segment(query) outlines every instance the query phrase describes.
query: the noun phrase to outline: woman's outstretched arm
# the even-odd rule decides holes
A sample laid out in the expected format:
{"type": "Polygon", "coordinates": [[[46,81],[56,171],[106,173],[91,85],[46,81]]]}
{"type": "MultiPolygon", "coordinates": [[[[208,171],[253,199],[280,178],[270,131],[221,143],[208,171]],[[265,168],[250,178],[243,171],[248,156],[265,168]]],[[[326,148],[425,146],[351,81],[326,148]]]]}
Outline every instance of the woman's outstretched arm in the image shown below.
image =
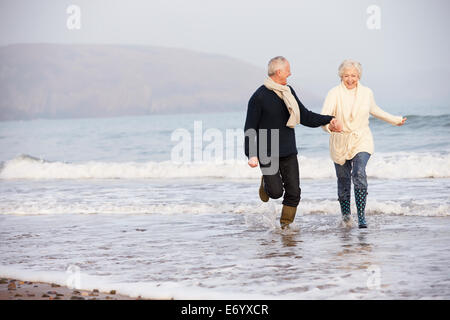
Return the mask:
{"type": "Polygon", "coordinates": [[[375,117],[379,119],[387,122],[393,125],[401,126],[405,123],[406,119],[401,116],[395,116],[381,109],[376,103],[374,99],[373,93],[371,91],[371,95],[370,100],[371,98],[370,107],[370,114],[375,117]]]}

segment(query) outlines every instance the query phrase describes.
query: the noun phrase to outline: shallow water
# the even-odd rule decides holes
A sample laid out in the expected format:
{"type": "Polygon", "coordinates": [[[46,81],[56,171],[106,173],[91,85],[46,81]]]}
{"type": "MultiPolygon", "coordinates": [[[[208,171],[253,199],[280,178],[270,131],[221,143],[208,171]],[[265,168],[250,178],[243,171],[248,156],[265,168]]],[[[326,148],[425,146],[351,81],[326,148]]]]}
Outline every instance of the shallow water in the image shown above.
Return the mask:
{"type": "MultiPolygon", "coordinates": [[[[268,210],[258,198],[259,178],[253,179],[170,179],[140,179],[28,180],[19,179],[5,180],[0,183],[0,211],[2,215],[41,215],[48,214],[57,215],[74,214],[117,214],[121,215],[146,214],[175,214],[179,213],[190,214],[218,212],[239,214],[249,212],[264,214],[268,210]]],[[[447,196],[450,190],[450,179],[407,179],[399,180],[369,179],[369,193],[366,209],[369,214],[384,214],[424,216],[450,216],[450,198],[447,196]]],[[[319,214],[323,215],[336,214],[340,210],[337,200],[336,179],[302,179],[300,183],[302,200],[299,210],[304,214],[319,214]]],[[[281,206],[281,199],[269,202],[281,206]]],[[[353,211],[357,210],[352,200],[353,211]]]]}
{"type": "Polygon", "coordinates": [[[269,204],[267,214],[254,213],[238,214],[217,212],[196,214],[106,215],[64,215],[64,220],[55,215],[37,216],[1,216],[0,220],[2,224],[0,258],[2,262],[0,274],[13,276],[19,274],[26,279],[62,282],[70,276],[66,272],[72,265],[80,268],[80,287],[88,289],[96,287],[117,289],[119,293],[152,298],[197,299],[239,299],[258,298],[281,299],[390,299],[450,298],[450,279],[449,274],[450,217],[434,217],[375,215],[368,216],[369,228],[365,230],[341,225],[338,215],[299,215],[290,230],[282,230],[277,226],[279,216],[269,204]]]}
{"type": "Polygon", "coordinates": [[[243,153],[242,140],[226,140],[226,130],[242,129],[246,113],[168,115],[103,119],[39,120],[0,122],[0,276],[26,280],[52,282],[86,289],[115,290],[119,293],[151,298],[202,299],[366,299],[450,299],[450,229],[450,133],[448,108],[444,107],[422,117],[423,109],[412,111],[405,126],[399,128],[371,119],[376,151],[368,163],[369,193],[366,210],[369,229],[341,226],[334,169],[328,153],[328,135],[322,130],[299,126],[296,130],[301,179],[302,197],[295,224],[283,232],[278,225],[282,199],[261,203],[258,198],[260,170],[247,167],[243,153]],[[235,151],[233,157],[181,163],[170,158],[176,142],[171,140],[173,131],[181,128],[193,133],[200,122],[203,155],[208,155],[209,142],[205,138],[207,128],[212,130],[222,138],[224,153],[235,151]]]}

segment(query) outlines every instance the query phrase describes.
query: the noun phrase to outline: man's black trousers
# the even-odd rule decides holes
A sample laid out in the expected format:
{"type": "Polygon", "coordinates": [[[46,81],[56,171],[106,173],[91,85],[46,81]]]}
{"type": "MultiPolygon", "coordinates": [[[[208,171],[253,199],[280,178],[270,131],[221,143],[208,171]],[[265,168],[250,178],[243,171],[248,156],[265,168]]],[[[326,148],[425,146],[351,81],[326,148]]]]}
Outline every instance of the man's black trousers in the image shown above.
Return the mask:
{"type": "MultiPolygon", "coordinates": [[[[264,189],[271,199],[277,199],[282,197],[284,192],[283,205],[294,207],[297,207],[300,201],[301,195],[298,160],[296,154],[279,158],[279,169],[274,175],[264,175],[264,170],[262,169],[269,166],[259,163],[263,173],[264,189]]],[[[270,162],[274,164],[274,161],[270,162]]]]}

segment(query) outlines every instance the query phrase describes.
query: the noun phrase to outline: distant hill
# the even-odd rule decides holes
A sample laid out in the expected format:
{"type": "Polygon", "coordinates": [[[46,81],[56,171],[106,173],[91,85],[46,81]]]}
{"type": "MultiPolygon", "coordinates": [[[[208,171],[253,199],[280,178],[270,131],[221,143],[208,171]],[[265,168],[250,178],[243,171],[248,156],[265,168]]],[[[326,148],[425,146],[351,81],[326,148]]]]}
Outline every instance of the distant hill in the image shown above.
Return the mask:
{"type": "Polygon", "coordinates": [[[245,110],[250,96],[263,81],[267,73],[264,67],[259,68],[245,62],[222,55],[208,54],[179,49],[145,46],[37,44],[18,44],[0,47],[0,120],[42,118],[99,117],[161,113],[174,113],[205,112],[245,110]]]}
{"type": "Polygon", "coordinates": [[[71,117],[91,117],[183,112],[236,110],[244,108],[243,104],[264,76],[264,70],[228,57],[198,53],[186,50],[154,47],[103,45],[20,44],[0,48],[0,120],[43,117],[48,118],[71,117]]]}

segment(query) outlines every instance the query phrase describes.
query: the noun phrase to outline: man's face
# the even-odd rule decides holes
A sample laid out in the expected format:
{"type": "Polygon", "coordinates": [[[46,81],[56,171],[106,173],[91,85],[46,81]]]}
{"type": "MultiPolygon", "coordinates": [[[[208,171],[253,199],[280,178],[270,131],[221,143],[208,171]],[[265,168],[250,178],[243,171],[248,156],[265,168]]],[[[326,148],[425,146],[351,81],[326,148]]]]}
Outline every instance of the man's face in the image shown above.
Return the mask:
{"type": "Polygon", "coordinates": [[[286,85],[287,85],[287,79],[291,74],[290,70],[290,66],[289,62],[286,61],[284,65],[281,69],[277,70],[277,76],[279,84],[286,85]]]}

